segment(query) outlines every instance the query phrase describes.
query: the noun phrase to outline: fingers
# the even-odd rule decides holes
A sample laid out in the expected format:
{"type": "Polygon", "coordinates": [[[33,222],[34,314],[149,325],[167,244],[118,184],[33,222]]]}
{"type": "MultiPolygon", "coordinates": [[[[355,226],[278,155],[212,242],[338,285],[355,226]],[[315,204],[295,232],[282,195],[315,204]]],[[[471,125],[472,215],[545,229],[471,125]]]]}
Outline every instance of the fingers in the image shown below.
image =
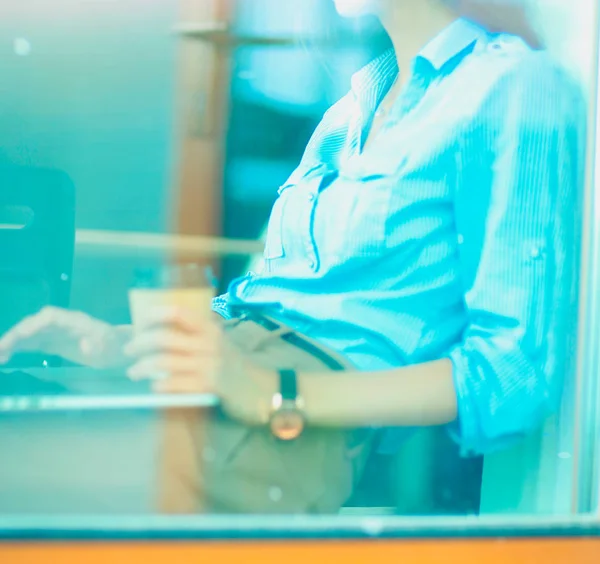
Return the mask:
{"type": "Polygon", "coordinates": [[[15,347],[16,343],[20,341],[31,337],[44,328],[47,320],[39,314],[33,316],[27,317],[7,332],[0,340],[0,350],[7,351],[15,347]]]}
{"type": "Polygon", "coordinates": [[[180,355],[164,354],[155,354],[141,359],[130,368],[127,373],[130,378],[135,380],[146,379],[157,379],[166,378],[175,375],[193,375],[199,372],[199,361],[197,357],[180,355]]]}
{"type": "Polygon", "coordinates": [[[164,327],[146,331],[138,335],[125,347],[124,351],[127,356],[134,357],[141,357],[161,352],[164,353],[173,353],[185,355],[194,355],[202,353],[207,353],[216,349],[216,341],[213,335],[191,334],[164,327]]]}
{"type": "Polygon", "coordinates": [[[36,314],[25,318],[0,338],[0,364],[7,363],[17,352],[35,351],[44,349],[52,339],[52,330],[65,328],[72,329],[84,329],[91,318],[83,313],[69,311],[53,307],[46,307],[36,314]]]}
{"type": "Polygon", "coordinates": [[[186,311],[172,308],[163,308],[155,310],[147,319],[142,329],[125,348],[124,351],[127,356],[140,358],[164,354],[191,356],[198,355],[210,356],[220,354],[223,330],[221,326],[213,321],[199,322],[197,318],[186,311]]]}
{"type": "Polygon", "coordinates": [[[198,314],[192,310],[185,308],[167,306],[153,308],[145,315],[142,326],[140,329],[144,331],[154,328],[167,326],[176,328],[188,333],[196,333],[212,330],[217,324],[208,317],[208,314],[206,319],[199,318],[198,314]]]}
{"type": "Polygon", "coordinates": [[[152,387],[155,392],[160,393],[215,393],[216,387],[216,375],[219,363],[213,359],[207,359],[200,361],[196,358],[172,355],[157,355],[143,359],[128,370],[128,376],[133,380],[153,380],[152,387]]]}
{"type": "Polygon", "coordinates": [[[57,308],[47,307],[37,314],[27,317],[7,332],[0,340],[0,358],[8,360],[17,352],[28,349],[27,342],[52,325],[57,316],[57,308]]]}
{"type": "Polygon", "coordinates": [[[126,373],[132,380],[151,379],[163,379],[178,376],[196,376],[202,378],[208,375],[213,375],[217,366],[217,362],[215,358],[198,356],[190,356],[160,353],[153,355],[144,357],[133,365],[126,373]]]}
{"type": "Polygon", "coordinates": [[[153,392],[164,394],[192,394],[214,393],[214,389],[203,381],[199,381],[197,378],[183,377],[182,376],[155,381],[152,385],[153,392]]]}

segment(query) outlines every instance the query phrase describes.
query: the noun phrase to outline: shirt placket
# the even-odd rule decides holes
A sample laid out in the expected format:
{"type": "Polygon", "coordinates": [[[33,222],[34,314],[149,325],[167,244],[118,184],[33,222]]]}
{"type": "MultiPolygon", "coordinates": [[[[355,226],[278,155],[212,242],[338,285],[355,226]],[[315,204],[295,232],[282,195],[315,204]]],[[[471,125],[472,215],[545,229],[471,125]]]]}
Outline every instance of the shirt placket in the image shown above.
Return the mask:
{"type": "Polygon", "coordinates": [[[324,169],[320,169],[305,183],[304,192],[304,196],[306,204],[302,209],[301,217],[302,231],[303,235],[302,240],[307,265],[310,270],[314,272],[318,272],[320,265],[320,259],[314,236],[314,214],[320,192],[327,178],[333,173],[324,169]]]}
{"type": "Polygon", "coordinates": [[[346,144],[344,156],[349,159],[360,153],[363,132],[365,125],[365,119],[361,105],[355,99],[355,110],[349,125],[348,136],[348,140],[346,144]]]}

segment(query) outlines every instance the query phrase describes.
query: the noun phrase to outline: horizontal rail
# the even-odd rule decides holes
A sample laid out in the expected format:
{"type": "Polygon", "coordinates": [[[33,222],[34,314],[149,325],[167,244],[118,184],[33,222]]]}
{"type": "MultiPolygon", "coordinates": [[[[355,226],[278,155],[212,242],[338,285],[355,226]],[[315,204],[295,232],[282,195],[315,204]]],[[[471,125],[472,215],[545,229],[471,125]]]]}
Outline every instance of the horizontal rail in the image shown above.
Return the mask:
{"type": "Polygon", "coordinates": [[[248,257],[262,253],[264,243],[256,240],[231,239],[215,237],[194,236],[152,233],[96,230],[76,230],[76,249],[78,254],[98,256],[154,256],[164,254],[173,255],[178,258],[189,259],[212,257],[235,256],[248,257]]]}

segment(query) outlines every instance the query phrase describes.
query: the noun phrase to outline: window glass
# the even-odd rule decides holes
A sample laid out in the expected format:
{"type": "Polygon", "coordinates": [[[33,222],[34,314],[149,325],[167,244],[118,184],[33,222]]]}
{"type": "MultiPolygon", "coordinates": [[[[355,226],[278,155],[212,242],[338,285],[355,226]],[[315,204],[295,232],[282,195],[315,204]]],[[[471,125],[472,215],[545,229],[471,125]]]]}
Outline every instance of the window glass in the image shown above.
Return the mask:
{"type": "Polygon", "coordinates": [[[456,516],[524,515],[574,517],[597,509],[599,474],[597,319],[599,235],[595,175],[598,17],[596,3],[529,0],[115,0],[6,0],[0,7],[0,40],[4,70],[0,98],[0,449],[9,454],[0,466],[0,515],[229,515],[456,516]]]}

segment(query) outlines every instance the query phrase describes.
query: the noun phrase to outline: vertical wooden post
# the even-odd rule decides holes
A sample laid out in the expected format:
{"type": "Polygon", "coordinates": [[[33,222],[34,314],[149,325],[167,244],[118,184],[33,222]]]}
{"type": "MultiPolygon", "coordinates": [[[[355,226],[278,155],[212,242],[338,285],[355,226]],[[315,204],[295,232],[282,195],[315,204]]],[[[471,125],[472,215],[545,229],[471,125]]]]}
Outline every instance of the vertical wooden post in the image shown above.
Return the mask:
{"type": "MultiPolygon", "coordinates": [[[[229,105],[231,51],[208,41],[189,39],[181,39],[178,62],[177,124],[178,164],[176,181],[174,229],[177,233],[195,235],[219,235],[221,230],[221,208],[226,124],[229,105]]],[[[181,0],[181,22],[228,28],[233,14],[233,0],[181,0]]]]}
{"type": "MultiPolygon", "coordinates": [[[[209,41],[202,41],[192,38],[181,38],[178,60],[177,113],[177,144],[178,164],[174,194],[173,230],[178,234],[211,236],[220,234],[222,191],[229,95],[231,50],[209,41]]],[[[163,412],[159,440],[159,457],[158,512],[170,514],[189,514],[203,511],[202,489],[202,445],[204,438],[204,422],[208,415],[205,411],[192,409],[174,410],[163,412]]],[[[208,29],[228,29],[233,15],[233,0],[181,0],[181,24],[204,26],[208,29]]]]}

